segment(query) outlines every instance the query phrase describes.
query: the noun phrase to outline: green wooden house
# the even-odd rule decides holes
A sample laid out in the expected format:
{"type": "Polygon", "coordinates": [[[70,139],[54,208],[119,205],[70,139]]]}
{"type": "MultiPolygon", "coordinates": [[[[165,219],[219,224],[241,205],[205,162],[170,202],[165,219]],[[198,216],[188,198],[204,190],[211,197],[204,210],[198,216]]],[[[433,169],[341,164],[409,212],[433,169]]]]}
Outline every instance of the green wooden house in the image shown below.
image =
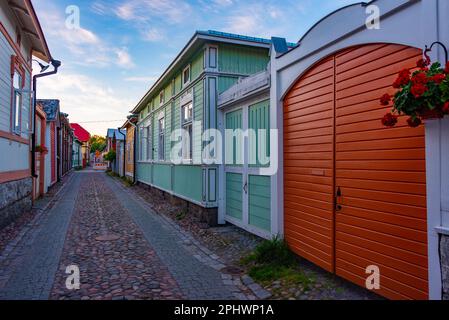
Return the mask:
{"type": "MultiPolygon", "coordinates": [[[[271,40],[211,31],[197,31],[175,59],[131,112],[139,114],[136,171],[137,181],[189,202],[189,206],[210,224],[223,223],[227,220],[233,223],[245,225],[253,222],[256,231],[261,229],[263,237],[272,234],[270,219],[270,178],[253,175],[248,176],[248,164],[238,164],[229,166],[217,164],[209,165],[203,161],[204,133],[207,129],[246,128],[242,123],[242,114],[226,112],[231,104],[228,93],[252,76],[261,77],[270,82],[266,77],[270,59],[271,40]],[[182,163],[173,161],[173,147],[181,140],[173,133],[178,129],[183,129],[190,133],[190,140],[182,139],[181,150],[177,155],[182,157],[182,163]],[[242,207],[245,203],[253,206],[248,218],[248,210],[242,207]],[[249,197],[238,198],[238,194],[249,194],[249,197]],[[218,106],[220,98],[224,106],[218,106]]],[[[269,94],[266,90],[260,94],[265,95],[250,111],[254,113],[250,118],[250,126],[269,127],[269,94]]],[[[252,173],[256,168],[249,169],[252,173]]],[[[235,142],[238,147],[242,145],[235,142]]]]}

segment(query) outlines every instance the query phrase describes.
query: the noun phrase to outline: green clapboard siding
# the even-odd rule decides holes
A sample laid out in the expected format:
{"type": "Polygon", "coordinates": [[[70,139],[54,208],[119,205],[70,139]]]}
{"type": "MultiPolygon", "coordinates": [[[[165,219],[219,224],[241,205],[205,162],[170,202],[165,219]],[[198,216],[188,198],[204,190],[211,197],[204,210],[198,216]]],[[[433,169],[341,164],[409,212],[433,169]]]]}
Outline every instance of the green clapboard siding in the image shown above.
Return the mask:
{"type": "Polygon", "coordinates": [[[152,183],[151,179],[152,165],[148,163],[138,163],[136,172],[137,174],[137,180],[144,183],[150,184],[152,183]]]}
{"type": "Polygon", "coordinates": [[[220,76],[218,79],[218,89],[220,95],[222,93],[238,82],[238,78],[236,77],[220,76]]]}
{"type": "Polygon", "coordinates": [[[165,135],[165,157],[166,161],[170,161],[170,157],[171,147],[170,135],[172,131],[171,126],[171,114],[172,116],[171,109],[171,104],[168,104],[165,108],[165,128],[166,126],[165,135]]]}
{"type": "Polygon", "coordinates": [[[227,215],[237,219],[242,220],[242,174],[228,173],[226,175],[226,213],[227,215]]]}
{"type": "Polygon", "coordinates": [[[202,133],[203,113],[204,89],[204,84],[202,80],[195,85],[194,90],[194,119],[196,123],[194,123],[195,127],[194,128],[194,135],[192,140],[193,142],[193,155],[194,159],[201,159],[201,155],[202,149],[201,147],[202,143],[201,137],[202,133]]]}
{"type": "Polygon", "coordinates": [[[201,166],[197,166],[175,165],[174,168],[174,183],[173,190],[176,194],[201,202],[202,200],[202,170],[201,166]]]}
{"type": "Polygon", "coordinates": [[[193,81],[198,78],[203,71],[204,70],[203,55],[203,50],[201,50],[194,58],[191,64],[191,81],[193,81]]]}
{"type": "MultiPolygon", "coordinates": [[[[225,141],[225,148],[226,156],[225,158],[228,165],[240,165],[243,161],[243,156],[240,151],[240,160],[238,161],[238,157],[237,150],[242,150],[242,143],[241,138],[234,136],[231,141],[225,141]],[[229,154],[231,152],[233,157],[229,154]]],[[[226,114],[226,129],[231,130],[242,129],[242,110],[240,109],[226,114]]]]}
{"type": "Polygon", "coordinates": [[[153,184],[156,186],[166,190],[170,190],[171,188],[171,165],[169,164],[154,164],[153,166],[154,170],[153,175],[153,184]]]}
{"type": "MultiPolygon", "coordinates": [[[[259,158],[259,148],[263,154],[264,152],[267,158],[270,154],[270,136],[269,131],[270,127],[269,112],[269,99],[256,104],[249,107],[248,124],[249,129],[255,130],[255,136],[250,135],[249,144],[249,154],[250,166],[262,166],[259,158]],[[259,136],[259,129],[265,129],[265,135],[266,143],[262,149],[259,141],[261,138],[259,136]]],[[[270,163],[264,163],[264,166],[268,166],[270,163]]]]}
{"type": "Polygon", "coordinates": [[[269,54],[268,49],[260,48],[250,48],[242,46],[222,44],[219,47],[218,62],[219,72],[225,72],[249,75],[265,70],[269,61],[269,54]]]}
{"type": "Polygon", "coordinates": [[[271,231],[271,215],[270,211],[271,205],[270,206],[271,197],[271,184],[270,177],[266,176],[259,176],[249,175],[249,224],[267,231],[271,231]]]}
{"type": "Polygon", "coordinates": [[[177,75],[175,79],[175,94],[177,94],[181,91],[182,87],[182,78],[181,73],[177,75]]]}

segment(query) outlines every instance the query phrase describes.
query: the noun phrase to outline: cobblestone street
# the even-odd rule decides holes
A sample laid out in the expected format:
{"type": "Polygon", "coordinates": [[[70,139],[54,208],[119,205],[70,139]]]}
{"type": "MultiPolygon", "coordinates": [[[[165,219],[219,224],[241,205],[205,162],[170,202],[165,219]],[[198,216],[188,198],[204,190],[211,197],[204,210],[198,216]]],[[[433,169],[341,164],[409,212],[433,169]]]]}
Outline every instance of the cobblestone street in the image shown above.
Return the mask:
{"type": "Polygon", "coordinates": [[[122,184],[104,174],[85,171],[73,173],[64,186],[55,196],[54,203],[31,220],[15,238],[6,245],[0,256],[0,299],[115,299],[253,299],[257,298],[235,277],[221,272],[227,267],[221,260],[168,220],[156,213],[124,188],[122,184]],[[78,266],[80,271],[80,290],[69,290],[66,286],[66,268],[72,265],[78,266]]]}

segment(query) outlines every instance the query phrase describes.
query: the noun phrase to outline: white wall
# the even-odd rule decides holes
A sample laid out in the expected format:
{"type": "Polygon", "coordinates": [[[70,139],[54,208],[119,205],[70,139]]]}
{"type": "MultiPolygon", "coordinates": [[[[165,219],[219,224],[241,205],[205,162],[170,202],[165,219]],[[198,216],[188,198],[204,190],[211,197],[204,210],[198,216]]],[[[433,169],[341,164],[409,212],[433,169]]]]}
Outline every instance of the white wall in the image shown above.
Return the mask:
{"type": "Polygon", "coordinates": [[[29,155],[30,153],[29,146],[27,145],[5,139],[0,138],[0,172],[16,171],[29,169],[29,155]]]}

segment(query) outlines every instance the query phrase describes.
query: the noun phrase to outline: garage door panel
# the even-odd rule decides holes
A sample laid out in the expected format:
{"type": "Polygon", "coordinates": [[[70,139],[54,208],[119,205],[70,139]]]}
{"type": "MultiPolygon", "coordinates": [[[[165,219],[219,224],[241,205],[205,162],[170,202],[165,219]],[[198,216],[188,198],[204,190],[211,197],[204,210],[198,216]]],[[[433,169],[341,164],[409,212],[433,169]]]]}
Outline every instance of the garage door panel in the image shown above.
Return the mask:
{"type": "Polygon", "coordinates": [[[385,85],[385,87],[379,88],[374,89],[357,95],[353,95],[349,97],[342,98],[336,97],[336,107],[337,109],[362,103],[369,102],[369,101],[378,103],[381,96],[387,92],[391,91],[391,83],[385,85]]]}
{"type": "Polygon", "coordinates": [[[426,207],[413,206],[407,203],[405,204],[401,204],[396,202],[392,202],[395,198],[390,198],[391,202],[387,202],[381,195],[378,197],[380,200],[375,199],[371,199],[352,197],[346,192],[345,197],[341,199],[341,204],[346,205],[350,204],[354,207],[375,210],[379,210],[379,208],[382,208],[382,212],[396,214],[400,215],[409,216],[413,218],[424,219],[426,218],[426,207]]]}
{"type": "Polygon", "coordinates": [[[321,251],[328,252],[332,248],[334,244],[332,235],[331,228],[328,228],[327,230],[319,228],[317,226],[307,222],[308,221],[298,223],[298,221],[289,216],[287,218],[289,222],[291,222],[288,229],[291,234],[295,233],[301,236],[301,241],[306,242],[313,245],[318,248],[321,248],[321,251]],[[328,231],[323,233],[323,230],[328,231]]]}
{"type": "Polygon", "coordinates": [[[371,265],[375,265],[379,267],[381,278],[381,283],[383,278],[395,279],[406,285],[414,288],[420,291],[420,288],[428,286],[428,281],[415,275],[412,269],[407,266],[403,266],[400,262],[385,256],[378,254],[374,252],[362,249],[358,251],[357,255],[349,253],[357,249],[357,247],[338,243],[340,248],[337,252],[337,255],[339,259],[350,262],[353,264],[365,269],[371,265]]]}
{"type": "Polygon", "coordinates": [[[341,201],[347,205],[349,204],[344,202],[348,199],[347,201],[354,201],[350,198],[356,198],[370,200],[376,200],[383,203],[383,208],[389,207],[391,203],[392,204],[401,204],[426,208],[426,197],[419,195],[403,194],[394,192],[373,190],[359,189],[355,187],[346,187],[342,192],[344,196],[342,197],[341,201]]]}
{"type": "Polygon", "coordinates": [[[297,95],[291,96],[288,98],[292,101],[301,102],[312,100],[322,96],[328,96],[333,95],[333,86],[334,85],[329,85],[329,79],[331,84],[333,83],[333,77],[329,77],[313,84],[317,88],[313,89],[313,86],[302,87],[297,95]]]}
{"type": "Polygon", "coordinates": [[[386,47],[389,46],[386,44],[373,44],[369,46],[355,47],[349,48],[343,51],[336,54],[335,57],[335,63],[341,70],[343,67],[343,65],[353,60],[366,55],[370,53],[386,47]]]}
{"type": "Polygon", "coordinates": [[[380,47],[365,54],[359,56],[344,63],[342,63],[343,58],[348,58],[343,56],[339,57],[336,57],[336,66],[337,82],[342,80],[338,76],[356,69],[357,73],[362,73],[365,71],[373,70],[373,65],[379,68],[392,63],[397,63],[397,62],[412,56],[416,56],[417,52],[415,49],[393,45],[393,46],[388,45],[380,47]]]}
{"type": "Polygon", "coordinates": [[[331,177],[312,175],[313,174],[304,175],[286,172],[284,175],[284,179],[288,181],[299,181],[309,183],[316,183],[326,185],[333,187],[333,178],[331,177]]]}
{"type": "Polygon", "coordinates": [[[288,160],[332,160],[333,158],[333,153],[326,152],[318,153],[304,153],[286,152],[284,158],[288,160]]]}
{"type": "MultiPolygon", "coordinates": [[[[381,277],[381,286],[380,290],[375,291],[391,299],[402,300],[409,300],[413,299],[417,300],[428,299],[428,297],[426,293],[413,287],[387,277],[381,277]],[[389,288],[394,288],[394,292],[392,294],[389,288]]],[[[345,279],[347,273],[355,275],[359,278],[358,284],[361,286],[365,286],[365,280],[368,275],[365,273],[365,269],[359,266],[342,259],[337,259],[337,264],[342,267],[337,268],[337,275],[341,276],[345,279]]]]}
{"type": "Polygon", "coordinates": [[[342,170],[337,171],[336,178],[341,178],[358,179],[367,180],[390,181],[400,182],[419,183],[426,184],[426,177],[425,172],[407,171],[401,172],[385,170],[387,171],[375,171],[375,172],[367,170],[342,170]]]}
{"type": "Polygon", "coordinates": [[[336,152],[353,151],[378,150],[385,150],[385,144],[387,143],[390,150],[399,149],[410,148],[412,147],[416,149],[425,148],[425,143],[422,138],[422,136],[417,137],[403,138],[398,138],[379,140],[362,141],[348,142],[341,142],[336,145],[336,152]]]}
{"type": "MultiPolygon", "coordinates": [[[[293,127],[298,124],[303,124],[318,121],[316,120],[332,119],[333,122],[333,110],[329,110],[331,111],[323,111],[319,112],[309,115],[292,118],[290,118],[284,119],[284,122],[285,126],[291,126],[293,127]]],[[[330,121],[325,125],[330,125],[332,122],[330,121]]],[[[302,128],[303,130],[307,128],[307,127],[302,128]]]]}
{"type": "Polygon", "coordinates": [[[426,196],[426,184],[408,183],[399,182],[383,181],[368,180],[352,179],[337,179],[336,183],[338,187],[345,188],[345,187],[362,189],[369,190],[382,191],[400,193],[396,195],[400,197],[403,194],[419,195],[426,196]]]}
{"type": "MultiPolygon", "coordinates": [[[[288,229],[286,229],[285,234],[285,239],[289,244],[292,251],[313,263],[319,266],[328,271],[333,272],[333,259],[331,255],[324,251],[321,251],[316,248],[308,243],[301,240],[297,233],[290,233],[288,229]]],[[[326,251],[330,251],[329,249],[326,251]]]]}
{"type": "Polygon", "coordinates": [[[348,245],[352,245],[373,252],[391,257],[397,260],[397,263],[401,263],[405,269],[409,268],[413,274],[425,279],[427,274],[427,256],[402,249],[395,246],[383,244],[378,242],[344,233],[338,233],[336,236],[336,243],[344,243],[348,245]]]}
{"type": "MultiPolygon", "coordinates": [[[[340,102],[348,98],[354,97],[358,98],[361,95],[370,93],[374,90],[380,89],[384,90],[387,88],[391,88],[392,83],[397,79],[397,74],[392,74],[387,76],[387,75],[382,78],[374,80],[364,83],[360,83],[357,85],[348,88],[337,90],[337,98],[340,102]]],[[[370,98],[366,100],[371,100],[370,98]]]]}
{"type": "Polygon", "coordinates": [[[337,222],[343,224],[352,225],[356,227],[363,228],[391,235],[400,237],[404,239],[421,242],[426,241],[427,237],[425,230],[416,230],[406,227],[396,225],[389,223],[375,221],[367,217],[358,217],[351,215],[346,215],[346,209],[344,208],[338,214],[337,222]]]}
{"type": "Polygon", "coordinates": [[[290,106],[290,111],[286,108],[284,111],[284,119],[288,119],[314,114],[318,112],[333,110],[333,101],[331,101],[326,103],[320,104],[305,108],[297,109],[295,105],[294,104],[290,106]]]}
{"type": "Polygon", "coordinates": [[[346,160],[344,161],[337,161],[336,164],[337,169],[342,169],[365,170],[386,170],[409,171],[413,170],[420,171],[425,164],[425,160],[376,160],[378,161],[370,160],[365,160],[361,161],[357,160],[350,161],[346,160]]]}
{"type": "MultiPolygon", "coordinates": [[[[295,152],[301,153],[314,152],[332,152],[333,148],[331,144],[313,144],[315,145],[294,146],[289,145],[285,145],[284,149],[286,153],[295,152]]],[[[317,135],[313,134],[310,137],[317,137],[317,135]]],[[[310,136],[301,136],[301,138],[305,137],[309,137],[310,136]]]]}
{"type": "Polygon", "coordinates": [[[423,138],[423,132],[422,128],[396,127],[397,128],[380,129],[376,130],[364,131],[363,135],[356,133],[349,133],[339,134],[336,138],[337,143],[344,142],[368,141],[377,140],[382,140],[400,138],[419,137],[423,138]]]}
{"type": "Polygon", "coordinates": [[[332,238],[333,233],[332,230],[332,222],[328,219],[314,219],[311,215],[303,213],[298,210],[295,210],[290,213],[286,215],[286,221],[289,222],[288,228],[293,230],[299,227],[303,228],[324,236],[332,238]]]}
{"type": "Polygon", "coordinates": [[[396,226],[399,226],[421,231],[422,232],[426,232],[427,228],[426,221],[422,219],[387,212],[377,211],[373,209],[369,208],[358,207],[352,206],[345,206],[341,212],[349,217],[347,218],[354,217],[362,218],[368,220],[381,222],[389,224],[396,226]]]}
{"type": "Polygon", "coordinates": [[[387,149],[368,151],[339,151],[336,156],[337,160],[368,160],[372,159],[381,160],[399,160],[403,159],[416,160],[425,160],[425,151],[423,148],[407,149],[391,149],[387,149]]]}
{"type": "Polygon", "coordinates": [[[405,250],[408,250],[415,253],[425,255],[427,251],[426,245],[417,241],[413,241],[406,239],[404,239],[399,236],[393,236],[383,232],[379,232],[372,230],[356,226],[354,223],[350,224],[346,224],[339,222],[337,217],[336,224],[336,232],[339,233],[340,232],[349,234],[381,243],[385,245],[394,244],[399,246],[405,250]]]}
{"type": "Polygon", "coordinates": [[[304,108],[315,106],[320,104],[327,103],[333,101],[334,96],[333,93],[327,93],[329,94],[325,94],[311,98],[309,98],[305,100],[300,97],[295,96],[297,97],[288,98],[286,102],[289,104],[300,103],[303,109],[304,108]]]}
{"type": "MultiPolygon", "coordinates": [[[[386,65],[373,64],[371,70],[367,71],[361,75],[358,70],[351,70],[343,74],[337,76],[337,83],[336,87],[337,91],[339,91],[350,88],[355,87],[361,84],[368,83],[375,79],[380,79],[386,76],[396,76],[398,68],[397,63],[390,64],[393,63],[388,61],[386,65]]],[[[411,57],[407,58],[401,58],[401,61],[398,61],[403,65],[412,66],[416,65],[418,58],[415,54],[411,57]]],[[[363,68],[366,66],[362,66],[359,68],[363,68]]]]}

